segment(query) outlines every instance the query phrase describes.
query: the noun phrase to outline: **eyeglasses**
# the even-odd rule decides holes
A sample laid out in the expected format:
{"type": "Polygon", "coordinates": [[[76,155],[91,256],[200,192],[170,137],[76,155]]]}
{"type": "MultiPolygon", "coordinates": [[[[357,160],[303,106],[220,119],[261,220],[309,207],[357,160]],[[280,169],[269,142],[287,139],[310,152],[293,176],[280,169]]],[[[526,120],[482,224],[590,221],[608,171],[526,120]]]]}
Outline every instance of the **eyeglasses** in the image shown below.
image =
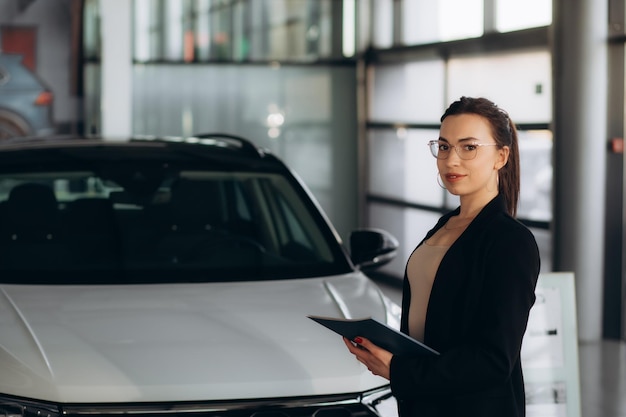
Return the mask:
{"type": "Polygon", "coordinates": [[[438,159],[447,159],[450,154],[452,148],[454,148],[459,157],[464,160],[470,160],[475,158],[478,151],[478,147],[483,146],[498,146],[497,143],[484,144],[482,143],[465,143],[453,146],[446,142],[435,140],[430,140],[428,145],[433,156],[438,159]]]}

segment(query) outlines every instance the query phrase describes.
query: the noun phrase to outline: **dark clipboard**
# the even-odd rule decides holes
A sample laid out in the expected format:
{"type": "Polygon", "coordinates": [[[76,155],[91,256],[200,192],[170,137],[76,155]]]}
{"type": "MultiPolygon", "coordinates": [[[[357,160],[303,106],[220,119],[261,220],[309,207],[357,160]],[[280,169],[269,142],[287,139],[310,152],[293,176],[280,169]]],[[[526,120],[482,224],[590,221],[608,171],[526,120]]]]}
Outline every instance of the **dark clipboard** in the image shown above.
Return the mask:
{"type": "Polygon", "coordinates": [[[324,326],[338,334],[352,340],[358,336],[366,338],[378,346],[393,353],[398,355],[405,354],[415,354],[440,355],[437,351],[420,342],[377,320],[370,317],[358,319],[350,319],[327,317],[322,316],[308,315],[307,317],[324,326]]]}

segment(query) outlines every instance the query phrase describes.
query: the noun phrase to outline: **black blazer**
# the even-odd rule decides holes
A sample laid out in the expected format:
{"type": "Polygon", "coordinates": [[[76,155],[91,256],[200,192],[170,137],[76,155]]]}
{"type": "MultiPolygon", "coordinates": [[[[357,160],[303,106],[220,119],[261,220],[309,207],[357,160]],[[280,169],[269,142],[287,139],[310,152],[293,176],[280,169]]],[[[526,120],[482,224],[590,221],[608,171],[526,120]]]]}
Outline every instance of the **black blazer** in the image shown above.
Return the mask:
{"type": "MultiPolygon", "coordinates": [[[[526,227],[507,214],[503,198],[499,195],[486,205],[465,231],[449,249],[441,262],[433,285],[426,316],[424,342],[440,352],[441,356],[393,356],[391,364],[390,380],[393,393],[397,400],[401,417],[459,416],[502,417],[519,417],[525,415],[525,401],[524,384],[520,360],[520,351],[530,309],[535,302],[535,288],[540,268],[540,258],[535,238],[526,227]]],[[[410,290],[405,271],[403,296],[401,330],[408,333],[408,311],[410,303],[410,290]]],[[[459,213],[459,208],[441,218],[433,229],[426,234],[425,241],[443,226],[449,217],[459,213]]]]}

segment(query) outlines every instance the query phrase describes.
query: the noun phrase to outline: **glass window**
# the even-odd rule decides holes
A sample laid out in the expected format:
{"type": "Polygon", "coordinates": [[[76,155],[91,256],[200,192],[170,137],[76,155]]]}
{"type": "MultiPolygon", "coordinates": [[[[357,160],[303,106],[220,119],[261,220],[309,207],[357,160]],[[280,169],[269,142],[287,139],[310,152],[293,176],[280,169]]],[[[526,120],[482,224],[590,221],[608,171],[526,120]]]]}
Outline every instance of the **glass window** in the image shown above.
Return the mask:
{"type": "Polygon", "coordinates": [[[370,110],[370,117],[371,121],[412,123],[439,123],[439,119],[445,108],[444,98],[445,84],[445,63],[439,59],[432,61],[424,61],[393,65],[380,65],[372,67],[370,74],[370,87],[372,95],[370,110]]]}
{"type": "Polygon", "coordinates": [[[481,36],[483,30],[482,25],[483,20],[482,1],[458,1],[450,0],[444,1],[414,0],[408,1],[404,0],[402,4],[402,38],[401,43],[408,45],[420,44],[481,36]]]}
{"type": "Polygon", "coordinates": [[[101,131],[101,100],[102,96],[101,91],[101,65],[98,63],[88,63],[90,62],[84,64],[83,68],[84,80],[84,89],[85,93],[84,102],[84,113],[85,131],[87,135],[94,134],[101,131]]]}
{"type": "Polygon", "coordinates": [[[509,112],[515,123],[549,123],[552,117],[552,110],[551,57],[549,51],[543,50],[525,52],[496,54],[477,57],[451,58],[448,65],[448,102],[452,102],[462,96],[483,96],[490,99],[509,112]]]}
{"type": "Polygon", "coordinates": [[[134,0],[134,56],[137,61],[143,62],[153,60],[158,60],[162,58],[162,38],[163,32],[161,18],[161,0],[134,0]]]}
{"type": "Polygon", "coordinates": [[[427,0],[405,0],[401,3],[402,29],[402,44],[410,45],[477,37],[481,36],[483,32],[483,0],[441,0],[437,1],[427,0]]]}
{"type": "Polygon", "coordinates": [[[496,26],[498,31],[505,32],[535,27],[551,25],[552,19],[552,0],[496,0],[496,26]]]}
{"type": "Polygon", "coordinates": [[[343,0],[343,5],[342,42],[342,54],[349,57],[355,55],[356,45],[356,21],[357,17],[356,12],[356,0],[343,0]]]}
{"type": "Polygon", "coordinates": [[[444,202],[444,190],[437,185],[437,170],[436,161],[430,153],[426,144],[430,140],[438,136],[437,130],[399,128],[395,130],[384,130],[380,129],[370,130],[368,149],[370,173],[369,178],[369,192],[374,195],[414,203],[437,207],[441,207],[444,202]]]}
{"type": "Polygon", "coordinates": [[[323,18],[324,6],[328,2],[292,1],[285,0],[271,2],[271,13],[268,13],[269,51],[269,59],[300,59],[318,55],[320,38],[322,28],[321,23],[323,18]]]}
{"type": "Polygon", "coordinates": [[[518,135],[519,139],[521,180],[520,201],[518,209],[518,217],[538,221],[551,221],[552,217],[552,133],[548,130],[534,130],[532,131],[520,131],[518,135]]]}
{"type": "Polygon", "coordinates": [[[377,129],[369,131],[368,150],[369,177],[368,186],[368,192],[375,195],[385,197],[401,199],[404,197],[405,170],[404,159],[405,137],[399,138],[393,130],[387,130],[377,129]]]}
{"type": "Polygon", "coordinates": [[[394,24],[393,13],[393,0],[374,0],[372,8],[372,43],[375,48],[388,48],[393,46],[393,28],[394,24]]]}
{"type": "Polygon", "coordinates": [[[213,1],[209,11],[210,49],[210,58],[214,60],[231,60],[233,43],[232,34],[232,24],[233,26],[232,16],[233,10],[229,2],[219,2],[213,1]]]}
{"type": "Polygon", "coordinates": [[[138,135],[185,136],[210,132],[227,132],[245,137],[283,157],[310,187],[340,233],[345,236],[357,226],[357,220],[348,204],[356,204],[356,148],[357,144],[355,68],[347,65],[333,66],[254,66],[229,64],[219,65],[135,65],[133,76],[133,133],[138,135]]]}
{"type": "Polygon", "coordinates": [[[439,6],[439,12],[437,16],[439,25],[439,39],[443,41],[476,37],[482,36],[483,32],[484,11],[483,0],[440,0],[436,2],[439,6]]]}
{"type": "Polygon", "coordinates": [[[233,5],[233,58],[235,61],[239,61],[247,59],[249,55],[249,39],[248,30],[249,4],[240,2],[233,5]]]}
{"type": "MultiPolygon", "coordinates": [[[[311,11],[308,13],[310,24],[307,29],[306,36],[308,44],[307,55],[312,58],[316,56],[321,57],[328,57],[339,58],[344,51],[334,50],[333,47],[335,37],[334,32],[339,33],[339,28],[333,28],[333,18],[334,12],[333,8],[334,0],[319,0],[308,7],[311,11]],[[313,13],[312,10],[318,10],[317,14],[313,13]]],[[[344,28],[342,25],[341,36],[347,38],[345,43],[342,42],[343,45],[349,45],[350,39],[355,37],[354,29],[349,27],[344,28]]],[[[344,8],[343,12],[350,12],[344,8]]],[[[344,21],[350,17],[348,16],[344,21]]],[[[349,56],[349,54],[344,55],[349,56]]]]}
{"type": "Polygon", "coordinates": [[[166,3],[165,18],[165,59],[169,61],[179,61],[183,59],[184,30],[183,29],[184,13],[183,2],[179,1],[170,1],[166,3]]]}
{"type": "Polygon", "coordinates": [[[209,16],[210,4],[210,0],[196,0],[195,7],[194,25],[195,39],[195,58],[199,61],[207,61],[210,57],[209,53],[210,49],[210,21],[209,16]]]}
{"type": "MultiPolygon", "coordinates": [[[[341,48],[333,49],[333,36],[341,36],[340,28],[333,28],[333,11],[342,9],[334,6],[335,0],[135,0],[134,28],[135,32],[135,60],[142,61],[166,59],[175,62],[185,62],[215,60],[219,61],[266,60],[307,60],[341,55],[341,48]]],[[[354,29],[350,35],[354,39],[354,29]]]]}
{"type": "Polygon", "coordinates": [[[100,58],[100,36],[99,13],[99,0],[86,0],[84,6],[84,19],[83,42],[85,57],[87,59],[91,59],[95,60],[100,58]]]}
{"type": "Polygon", "coordinates": [[[439,40],[439,3],[435,1],[404,1],[402,4],[402,43],[408,45],[429,43],[439,40]]]}

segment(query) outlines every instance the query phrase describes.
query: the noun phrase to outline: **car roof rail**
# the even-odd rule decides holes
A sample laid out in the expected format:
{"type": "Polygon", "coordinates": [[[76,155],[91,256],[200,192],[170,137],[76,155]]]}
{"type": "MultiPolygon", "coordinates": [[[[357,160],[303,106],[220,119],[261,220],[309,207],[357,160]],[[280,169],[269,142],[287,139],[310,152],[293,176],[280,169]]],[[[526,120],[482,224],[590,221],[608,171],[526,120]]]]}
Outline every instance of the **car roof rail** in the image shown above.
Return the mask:
{"type": "Polygon", "coordinates": [[[193,138],[197,138],[203,140],[209,139],[210,140],[214,140],[219,143],[219,145],[233,146],[240,148],[242,151],[249,152],[261,157],[265,156],[266,151],[253,143],[253,142],[240,136],[231,134],[214,132],[216,133],[202,133],[193,135],[193,138]]]}
{"type": "Polygon", "coordinates": [[[264,157],[267,152],[253,143],[253,142],[240,136],[224,133],[214,132],[216,133],[203,133],[197,134],[187,137],[177,137],[165,136],[163,137],[151,135],[136,135],[131,138],[131,141],[151,141],[174,142],[197,143],[204,145],[211,145],[224,148],[237,149],[254,156],[259,157],[264,157]]]}

